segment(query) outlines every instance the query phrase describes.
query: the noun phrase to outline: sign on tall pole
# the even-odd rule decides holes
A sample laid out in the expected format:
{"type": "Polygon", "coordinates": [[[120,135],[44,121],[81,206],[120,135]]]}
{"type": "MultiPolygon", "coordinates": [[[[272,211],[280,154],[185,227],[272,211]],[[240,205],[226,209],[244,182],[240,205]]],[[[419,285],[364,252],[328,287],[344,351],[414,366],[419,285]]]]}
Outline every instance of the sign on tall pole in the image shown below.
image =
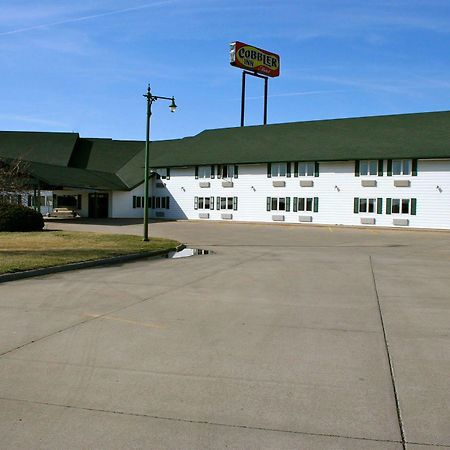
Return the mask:
{"type": "Polygon", "coordinates": [[[244,69],[242,77],[241,117],[241,127],[244,127],[245,103],[245,87],[246,75],[250,75],[264,79],[264,109],[263,124],[267,125],[267,108],[268,86],[268,77],[278,77],[280,73],[280,58],[277,54],[237,41],[230,44],[230,64],[235,67],[244,69]]]}

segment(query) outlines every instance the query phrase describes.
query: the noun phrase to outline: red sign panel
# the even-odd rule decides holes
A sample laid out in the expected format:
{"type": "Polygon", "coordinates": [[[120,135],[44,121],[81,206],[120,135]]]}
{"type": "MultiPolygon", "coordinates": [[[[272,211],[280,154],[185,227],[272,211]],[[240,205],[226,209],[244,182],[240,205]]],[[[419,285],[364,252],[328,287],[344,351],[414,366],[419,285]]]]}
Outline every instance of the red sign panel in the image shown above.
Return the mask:
{"type": "Polygon", "coordinates": [[[230,44],[230,64],[233,66],[272,77],[277,77],[280,73],[280,59],[279,55],[258,48],[241,42],[236,41],[230,44]]]}

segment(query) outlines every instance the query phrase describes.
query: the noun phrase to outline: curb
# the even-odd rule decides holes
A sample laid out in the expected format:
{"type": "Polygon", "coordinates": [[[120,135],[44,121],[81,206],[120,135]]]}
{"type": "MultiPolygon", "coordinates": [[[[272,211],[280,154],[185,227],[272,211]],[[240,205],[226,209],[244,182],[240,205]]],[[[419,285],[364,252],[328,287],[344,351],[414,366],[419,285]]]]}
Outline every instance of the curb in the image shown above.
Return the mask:
{"type": "Polygon", "coordinates": [[[93,267],[111,265],[160,256],[169,254],[171,252],[177,252],[186,248],[185,244],[181,244],[176,247],[163,250],[141,253],[136,253],[116,256],[94,260],[84,261],[49,267],[18,272],[1,274],[0,277],[0,284],[6,282],[19,280],[27,278],[46,275],[75,270],[93,267]]]}

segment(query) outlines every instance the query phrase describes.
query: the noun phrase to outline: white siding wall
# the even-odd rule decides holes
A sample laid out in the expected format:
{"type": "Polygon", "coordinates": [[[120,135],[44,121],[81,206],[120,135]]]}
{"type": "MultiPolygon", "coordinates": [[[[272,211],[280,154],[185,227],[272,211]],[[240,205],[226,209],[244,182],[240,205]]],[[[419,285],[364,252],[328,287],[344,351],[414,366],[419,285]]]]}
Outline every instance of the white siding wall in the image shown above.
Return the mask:
{"type": "MultiPolygon", "coordinates": [[[[239,165],[239,177],[230,179],[233,183],[233,187],[222,187],[223,179],[194,179],[194,167],[184,168],[172,168],[169,180],[152,181],[150,196],[170,196],[170,210],[157,210],[163,212],[166,219],[199,219],[199,213],[209,213],[209,219],[201,220],[221,220],[221,213],[231,213],[235,221],[273,222],[272,215],[284,215],[286,223],[299,223],[299,215],[311,215],[313,224],[328,224],[361,225],[361,218],[375,217],[376,224],[367,226],[393,226],[393,218],[409,218],[409,226],[419,228],[450,228],[450,160],[418,160],[418,176],[387,176],[387,162],[384,161],[384,176],[354,176],[355,161],[320,163],[320,177],[295,177],[293,164],[290,177],[268,178],[266,164],[239,165]],[[386,214],[386,198],[417,198],[417,215],[386,214]],[[354,214],[353,208],[354,197],[365,198],[383,198],[383,214],[369,213],[354,214]],[[319,212],[293,212],[292,197],[319,197],[319,212]],[[291,197],[291,212],[266,211],[266,197],[291,197]],[[216,199],[218,197],[238,197],[238,211],[221,211],[216,209],[216,199]],[[214,197],[214,210],[194,210],[194,197],[214,197]],[[394,187],[394,180],[410,180],[410,187],[394,187]],[[361,180],[376,180],[377,187],[362,187],[361,180]],[[300,187],[300,180],[312,180],[313,187],[300,187]],[[285,187],[273,187],[273,181],[285,180],[285,187]],[[210,182],[210,188],[200,188],[200,181],[210,182]],[[165,183],[165,187],[156,187],[156,183],[165,183]]],[[[111,217],[134,217],[139,218],[143,216],[143,208],[133,208],[132,196],[143,196],[143,185],[130,192],[113,192],[111,217]]],[[[151,217],[155,216],[155,210],[151,210],[151,217]]]]}

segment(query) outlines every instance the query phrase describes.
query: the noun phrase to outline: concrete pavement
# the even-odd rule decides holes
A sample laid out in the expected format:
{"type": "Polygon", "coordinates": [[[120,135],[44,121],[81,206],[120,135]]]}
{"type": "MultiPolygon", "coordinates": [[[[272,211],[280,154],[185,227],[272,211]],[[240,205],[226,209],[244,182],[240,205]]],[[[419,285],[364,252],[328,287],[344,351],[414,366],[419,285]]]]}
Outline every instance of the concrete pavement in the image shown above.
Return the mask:
{"type": "MultiPolygon", "coordinates": [[[[2,448],[43,448],[268,449],[402,449],[402,435],[407,449],[450,448],[450,295],[450,233],[428,232],[406,232],[336,228],[178,222],[151,223],[151,235],[174,238],[191,245],[215,250],[215,254],[176,260],[159,259],[59,274],[0,285],[0,429],[2,448]]],[[[109,221],[102,224],[51,223],[51,228],[86,228],[111,232],[140,233],[140,223],[109,221]]]]}

